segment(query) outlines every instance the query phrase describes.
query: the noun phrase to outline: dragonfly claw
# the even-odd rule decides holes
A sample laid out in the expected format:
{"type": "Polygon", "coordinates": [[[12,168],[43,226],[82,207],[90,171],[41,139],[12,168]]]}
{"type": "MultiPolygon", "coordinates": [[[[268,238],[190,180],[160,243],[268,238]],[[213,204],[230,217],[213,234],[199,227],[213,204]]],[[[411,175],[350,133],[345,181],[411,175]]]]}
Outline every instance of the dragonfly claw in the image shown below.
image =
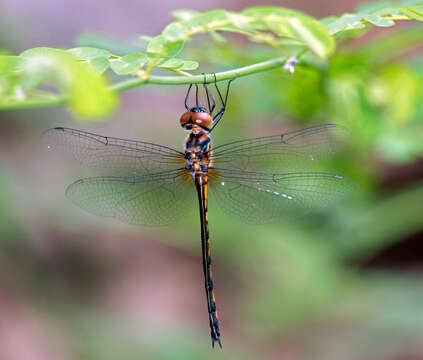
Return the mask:
{"type": "Polygon", "coordinates": [[[212,333],[212,339],[211,337],[212,345],[213,350],[215,346],[215,342],[217,342],[220,348],[222,348],[222,343],[220,337],[215,334],[213,335],[212,333]]]}

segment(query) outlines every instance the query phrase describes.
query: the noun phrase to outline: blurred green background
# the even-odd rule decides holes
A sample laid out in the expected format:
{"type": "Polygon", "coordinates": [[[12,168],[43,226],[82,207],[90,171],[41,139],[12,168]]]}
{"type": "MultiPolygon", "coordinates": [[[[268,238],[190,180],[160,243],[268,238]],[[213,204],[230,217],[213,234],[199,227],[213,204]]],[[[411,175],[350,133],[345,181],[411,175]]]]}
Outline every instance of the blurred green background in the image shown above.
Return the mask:
{"type": "MultiPolygon", "coordinates": [[[[237,223],[218,212],[211,200],[210,222],[217,302],[222,325],[224,349],[211,352],[202,277],[198,215],[194,212],[172,228],[141,228],[91,216],[74,207],[64,196],[64,188],[81,175],[77,165],[52,158],[42,146],[40,133],[49,127],[66,126],[111,136],[146,140],[181,149],[184,137],[178,123],[186,86],[144,86],[123,94],[120,109],[105,122],[83,124],[62,108],[0,112],[0,360],[87,359],[91,360],[126,359],[423,359],[423,351],[423,104],[423,25],[411,21],[386,29],[372,29],[358,39],[345,35],[328,64],[314,62],[306,57],[293,75],[278,69],[235,80],[224,121],[214,132],[215,145],[246,137],[274,134],[314,124],[331,122],[345,125],[352,130],[351,144],[327,166],[355,181],[359,188],[354,199],[322,213],[273,226],[250,226],[237,223]]],[[[160,3],[107,1],[101,2],[67,1],[60,5],[52,1],[3,1],[0,5],[0,47],[17,53],[34,46],[72,47],[82,32],[101,35],[118,46],[135,49],[138,34],[157,35],[170,20],[168,11],[182,7],[203,10],[223,7],[234,11],[257,4],[251,1],[222,2],[164,1],[160,3]]],[[[277,56],[278,52],[231,35],[228,43],[214,43],[207,37],[199,37],[184,51],[202,64],[198,73],[231,69],[277,56]]],[[[353,10],[357,1],[310,2],[304,1],[268,2],[302,10],[318,18],[353,10]]]]}

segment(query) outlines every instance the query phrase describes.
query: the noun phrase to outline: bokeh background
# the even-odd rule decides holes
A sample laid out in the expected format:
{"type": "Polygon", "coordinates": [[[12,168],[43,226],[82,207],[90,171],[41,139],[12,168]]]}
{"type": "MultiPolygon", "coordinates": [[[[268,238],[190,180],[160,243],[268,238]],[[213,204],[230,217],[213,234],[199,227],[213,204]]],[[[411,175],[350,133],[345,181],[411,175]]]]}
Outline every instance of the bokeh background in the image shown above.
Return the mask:
{"type": "MultiPolygon", "coordinates": [[[[327,68],[299,67],[293,76],[278,70],[236,80],[224,122],[214,133],[215,144],[250,136],[267,135],[322,122],[342,123],[352,130],[351,144],[329,165],[358,183],[357,196],[339,207],[295,221],[269,226],[251,226],[235,223],[212,208],[210,218],[217,301],[222,324],[224,351],[210,349],[200,254],[199,225],[196,212],[170,228],[141,228],[91,216],[74,207],[64,196],[65,187],[80,176],[78,165],[52,157],[42,146],[40,133],[51,126],[67,126],[106,135],[147,140],[181,148],[184,136],[177,121],[183,110],[184,86],[147,86],[124,93],[120,109],[105,122],[81,123],[63,108],[0,112],[0,360],[99,359],[338,359],[423,359],[423,141],[422,102],[423,58],[422,53],[423,27],[411,22],[390,29],[372,30],[359,40],[344,40],[327,68]]],[[[114,49],[142,49],[139,34],[157,35],[170,20],[169,11],[180,8],[207,10],[222,7],[232,11],[262,3],[255,1],[88,1],[25,1],[3,0],[0,4],[0,47],[18,53],[33,46],[70,47],[101,42],[114,49]]],[[[215,44],[207,36],[196,39],[185,51],[202,64],[199,72],[225,70],[273,57],[276,53],[232,35],[228,44],[215,44]]],[[[265,3],[299,9],[319,18],[354,10],[358,1],[288,1],[269,1],[265,3]]]]}

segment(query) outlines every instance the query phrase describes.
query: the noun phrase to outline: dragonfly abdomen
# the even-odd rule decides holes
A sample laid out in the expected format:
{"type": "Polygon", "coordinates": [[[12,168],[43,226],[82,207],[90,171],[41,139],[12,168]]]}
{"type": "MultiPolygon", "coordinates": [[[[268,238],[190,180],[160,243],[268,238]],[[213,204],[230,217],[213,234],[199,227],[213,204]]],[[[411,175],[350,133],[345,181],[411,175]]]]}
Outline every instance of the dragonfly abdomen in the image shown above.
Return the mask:
{"type": "Polygon", "coordinates": [[[199,205],[201,225],[202,255],[203,269],[205,281],[205,288],[209,318],[209,324],[213,348],[216,341],[222,347],[220,336],[219,321],[217,312],[213,280],[209,231],[208,220],[208,176],[196,175],[195,182],[199,201],[199,205]]]}

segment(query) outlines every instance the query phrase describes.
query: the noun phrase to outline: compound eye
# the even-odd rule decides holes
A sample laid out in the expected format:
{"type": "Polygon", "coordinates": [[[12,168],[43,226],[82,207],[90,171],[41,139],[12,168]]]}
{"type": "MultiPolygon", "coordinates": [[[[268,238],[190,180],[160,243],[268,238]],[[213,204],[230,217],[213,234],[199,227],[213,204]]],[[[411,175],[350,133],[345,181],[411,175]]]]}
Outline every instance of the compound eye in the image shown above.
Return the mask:
{"type": "Polygon", "coordinates": [[[212,122],[212,120],[210,114],[206,112],[196,112],[198,113],[193,113],[192,117],[192,121],[193,123],[206,128],[210,126],[212,122]]]}
{"type": "Polygon", "coordinates": [[[184,127],[189,123],[192,122],[192,112],[186,112],[181,116],[180,120],[180,124],[183,128],[184,127]]]}
{"type": "Polygon", "coordinates": [[[188,111],[183,114],[180,119],[180,123],[183,128],[188,129],[192,128],[192,125],[197,125],[206,128],[210,126],[212,122],[212,120],[210,114],[206,112],[200,112],[188,111]]]}

